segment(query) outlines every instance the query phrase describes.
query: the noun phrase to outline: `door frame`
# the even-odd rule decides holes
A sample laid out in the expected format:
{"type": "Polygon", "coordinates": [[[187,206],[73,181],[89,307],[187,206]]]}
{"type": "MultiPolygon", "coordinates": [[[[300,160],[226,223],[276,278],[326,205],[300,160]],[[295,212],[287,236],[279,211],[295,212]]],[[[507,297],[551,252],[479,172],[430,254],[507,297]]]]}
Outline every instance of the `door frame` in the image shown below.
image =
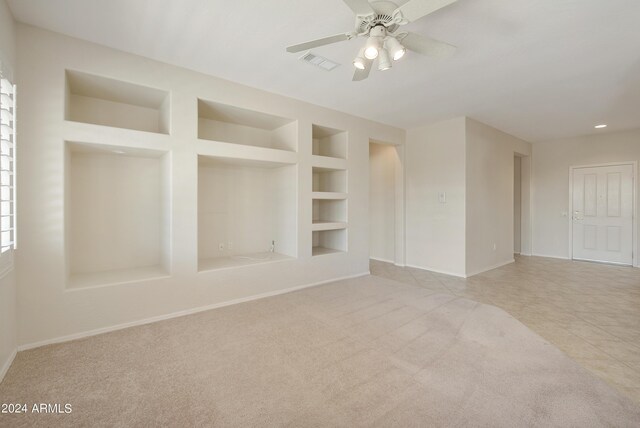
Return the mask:
{"type": "MultiPolygon", "coordinates": [[[[406,267],[405,232],[405,143],[392,143],[369,137],[369,143],[367,146],[367,152],[369,153],[370,144],[379,144],[394,147],[397,155],[394,160],[395,188],[395,205],[394,209],[395,213],[394,238],[394,258],[393,262],[395,266],[406,267]]],[[[370,161],[368,157],[368,174],[371,175],[370,161]]],[[[368,249],[370,252],[370,242],[368,249]]]]}
{"type": "Polygon", "coordinates": [[[569,166],[569,210],[567,214],[569,222],[569,240],[568,245],[569,255],[569,259],[573,261],[573,191],[574,171],[577,169],[616,166],[632,166],[632,205],[633,209],[632,228],[632,266],[637,268],[639,267],[638,254],[638,204],[637,183],[638,161],[623,161],[621,162],[615,162],[595,164],[569,166]]]}

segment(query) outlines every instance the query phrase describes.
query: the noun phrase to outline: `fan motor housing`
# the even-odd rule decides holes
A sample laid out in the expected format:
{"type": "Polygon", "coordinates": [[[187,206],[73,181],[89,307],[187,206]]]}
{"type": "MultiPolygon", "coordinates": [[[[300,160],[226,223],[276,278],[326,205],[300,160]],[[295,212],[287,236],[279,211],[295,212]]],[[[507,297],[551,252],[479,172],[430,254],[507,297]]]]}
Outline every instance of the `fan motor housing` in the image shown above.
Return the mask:
{"type": "Polygon", "coordinates": [[[359,33],[364,33],[368,34],[372,28],[378,25],[382,25],[386,27],[387,31],[393,32],[398,28],[398,24],[393,23],[393,13],[398,7],[396,4],[390,1],[377,1],[371,2],[371,6],[375,13],[374,17],[365,17],[357,16],[356,29],[359,33]]]}

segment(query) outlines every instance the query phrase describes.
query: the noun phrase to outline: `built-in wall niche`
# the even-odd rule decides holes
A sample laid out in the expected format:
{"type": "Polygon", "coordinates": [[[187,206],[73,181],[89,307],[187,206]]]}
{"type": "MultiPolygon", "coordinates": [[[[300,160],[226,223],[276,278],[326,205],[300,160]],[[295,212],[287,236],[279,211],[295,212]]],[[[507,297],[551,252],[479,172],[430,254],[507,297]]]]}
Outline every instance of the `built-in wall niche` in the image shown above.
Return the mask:
{"type": "Polygon", "coordinates": [[[313,167],[312,170],[312,188],[313,192],[324,192],[347,193],[347,170],[337,170],[325,168],[313,167]]]}
{"type": "Polygon", "coordinates": [[[66,81],[65,119],[71,121],[150,132],[166,134],[170,134],[170,92],[77,71],[66,70],[66,81]]]}
{"type": "Polygon", "coordinates": [[[314,199],[312,203],[313,222],[312,223],[313,230],[321,230],[345,228],[347,223],[347,200],[332,200],[314,199]]]}
{"type": "Polygon", "coordinates": [[[198,99],[198,137],[201,139],[282,150],[297,151],[297,121],[290,119],[215,102],[198,99]]]}
{"type": "Polygon", "coordinates": [[[347,133],[348,132],[313,124],[312,127],[312,140],[313,144],[312,151],[312,155],[331,157],[343,159],[347,159],[347,133]]]}
{"type": "Polygon", "coordinates": [[[65,154],[65,221],[68,288],[79,288],[143,280],[168,276],[170,269],[170,154],[158,151],[67,142],[65,154]]]}
{"type": "Polygon", "coordinates": [[[198,247],[199,271],[203,271],[283,260],[297,257],[297,165],[274,162],[231,159],[199,155],[198,160],[198,247]]]}
{"type": "Polygon", "coordinates": [[[312,253],[313,256],[343,252],[347,252],[347,229],[338,229],[340,230],[312,231],[313,236],[312,237],[313,244],[312,253]]]}

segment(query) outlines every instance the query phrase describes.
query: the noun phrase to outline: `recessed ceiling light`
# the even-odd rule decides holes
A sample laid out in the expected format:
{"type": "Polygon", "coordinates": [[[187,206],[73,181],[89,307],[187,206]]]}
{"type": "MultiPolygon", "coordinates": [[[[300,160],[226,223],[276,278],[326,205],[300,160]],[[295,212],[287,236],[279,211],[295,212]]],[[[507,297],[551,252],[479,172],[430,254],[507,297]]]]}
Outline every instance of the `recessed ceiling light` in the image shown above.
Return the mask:
{"type": "Polygon", "coordinates": [[[112,152],[116,154],[125,154],[125,151],[119,150],[113,150],[112,152]]]}
{"type": "Polygon", "coordinates": [[[607,125],[605,124],[598,124],[600,125],[596,125],[595,128],[598,129],[602,129],[607,127],[607,125]]]}

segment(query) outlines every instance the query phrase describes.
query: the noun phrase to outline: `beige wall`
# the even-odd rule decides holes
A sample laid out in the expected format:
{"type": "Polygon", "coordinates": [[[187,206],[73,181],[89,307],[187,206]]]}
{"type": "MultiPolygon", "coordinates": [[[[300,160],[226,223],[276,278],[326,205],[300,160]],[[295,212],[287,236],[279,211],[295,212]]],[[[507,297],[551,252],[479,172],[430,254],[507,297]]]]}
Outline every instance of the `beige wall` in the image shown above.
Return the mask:
{"type": "MultiPolygon", "coordinates": [[[[569,213],[569,167],[624,161],[640,161],[640,130],[609,133],[538,143],[533,146],[533,176],[534,184],[533,207],[533,255],[568,258],[570,246],[569,239],[570,218],[569,213]]],[[[640,197],[637,193],[636,200],[640,197]]]]}
{"type": "Polygon", "coordinates": [[[23,346],[58,340],[140,321],[276,292],[305,285],[368,272],[369,246],[368,143],[372,139],[403,145],[406,132],[402,130],[147,59],[25,25],[18,25],[19,98],[22,120],[19,124],[23,154],[19,159],[20,195],[18,209],[21,214],[20,254],[16,262],[20,284],[19,343],[23,346]],[[198,140],[197,97],[297,120],[298,152],[285,157],[297,160],[296,202],[295,218],[287,223],[296,230],[298,259],[198,273],[198,154],[213,156],[232,156],[249,151],[246,146],[198,140]],[[64,140],[98,144],[105,143],[170,152],[168,187],[171,194],[168,219],[171,231],[169,238],[171,276],[163,278],[69,290],[66,284],[64,140]],[[171,135],[106,128],[97,129],[88,125],[64,121],[65,69],[76,70],[171,92],[171,135]],[[346,164],[349,171],[348,204],[349,217],[348,240],[349,252],[311,257],[312,123],[348,131],[349,143],[346,164]]]}
{"type": "MultiPolygon", "coordinates": [[[[12,268],[12,254],[6,253],[0,256],[0,383],[13,358],[17,345],[16,335],[17,331],[17,315],[16,284],[15,275],[12,268]]],[[[12,71],[15,65],[14,50],[14,25],[12,16],[4,0],[0,0],[0,59],[3,65],[3,72],[7,73],[8,77],[12,77],[12,71]]]]}
{"type": "MultiPolygon", "coordinates": [[[[532,147],[529,143],[469,118],[461,117],[407,131],[406,160],[407,265],[460,276],[470,276],[513,261],[514,235],[514,154],[525,156],[527,166],[532,147]],[[446,193],[446,202],[439,201],[439,193],[446,193]]],[[[522,198],[529,198],[526,189],[531,183],[523,178],[522,187],[522,198]]],[[[523,238],[528,232],[526,220],[523,224],[523,238]]],[[[527,210],[529,205],[523,204],[523,210],[527,210]]]]}
{"type": "Polygon", "coordinates": [[[397,160],[396,146],[374,143],[370,143],[370,183],[370,198],[369,202],[370,210],[370,257],[377,260],[395,262],[396,218],[396,173],[395,168],[397,160]]]}
{"type": "Polygon", "coordinates": [[[4,72],[8,74],[8,77],[12,78],[12,73],[15,72],[15,31],[13,18],[5,0],[0,0],[0,60],[3,64],[4,72]]]}
{"type": "Polygon", "coordinates": [[[465,274],[465,117],[460,117],[407,131],[405,163],[406,173],[406,259],[407,265],[434,271],[461,276],[465,274]],[[446,203],[439,203],[438,192],[446,192],[446,203]]]}
{"type": "Polygon", "coordinates": [[[515,153],[527,156],[531,154],[531,144],[477,121],[467,118],[466,125],[466,275],[470,276],[513,261],[514,237],[514,158],[515,153]]]}

